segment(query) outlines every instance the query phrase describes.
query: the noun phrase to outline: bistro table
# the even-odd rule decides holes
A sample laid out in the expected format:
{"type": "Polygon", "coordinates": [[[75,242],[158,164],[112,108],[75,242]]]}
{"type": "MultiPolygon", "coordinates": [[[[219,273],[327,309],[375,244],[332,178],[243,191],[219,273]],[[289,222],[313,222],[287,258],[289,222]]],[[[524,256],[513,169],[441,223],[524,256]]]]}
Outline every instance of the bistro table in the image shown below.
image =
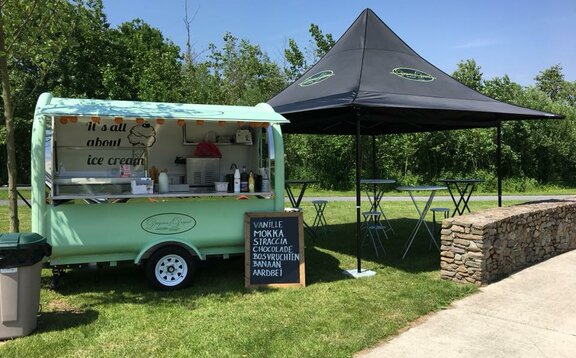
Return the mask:
{"type": "Polygon", "coordinates": [[[462,215],[467,209],[470,213],[470,209],[468,205],[471,195],[475,188],[477,183],[484,182],[480,179],[442,179],[438,182],[445,184],[455,205],[455,208],[451,216],[453,217],[457,214],[462,215]],[[456,199],[455,194],[459,196],[458,200],[456,199]]]}
{"type": "Polygon", "coordinates": [[[302,179],[296,179],[292,180],[288,179],[289,180],[285,180],[285,188],[292,207],[295,208],[299,208],[303,197],[307,187],[310,184],[316,183],[316,180],[302,179]],[[292,188],[297,185],[301,185],[299,193],[297,197],[293,194],[292,188]]]}
{"type": "Polygon", "coordinates": [[[369,211],[372,212],[380,212],[380,221],[379,226],[383,231],[386,238],[388,237],[386,233],[388,231],[394,232],[392,227],[387,218],[380,204],[381,201],[384,194],[384,189],[385,185],[397,183],[392,179],[361,179],[360,182],[361,185],[365,185],[365,193],[369,200],[371,207],[369,211]]]}
{"type": "MultiPolygon", "coordinates": [[[[307,187],[310,184],[316,183],[316,180],[304,179],[286,179],[285,182],[285,186],[286,192],[290,201],[291,209],[301,211],[300,205],[307,187]],[[296,197],[293,192],[293,186],[300,186],[300,191],[296,197]]],[[[310,225],[303,219],[303,223],[305,228],[310,234],[315,241],[316,238],[316,233],[310,225]]]]}
{"type": "Polygon", "coordinates": [[[430,229],[427,225],[425,219],[426,215],[432,204],[436,192],[440,190],[445,190],[448,188],[445,186],[401,186],[396,188],[397,190],[404,191],[408,191],[412,201],[419,215],[419,218],[412,232],[406,242],[402,259],[404,259],[410,248],[420,228],[423,224],[427,231],[429,235],[431,240],[439,251],[439,247],[433,234],[430,229]],[[430,192],[429,196],[422,210],[419,207],[417,202],[414,197],[413,192],[416,191],[421,191],[430,192]]]}

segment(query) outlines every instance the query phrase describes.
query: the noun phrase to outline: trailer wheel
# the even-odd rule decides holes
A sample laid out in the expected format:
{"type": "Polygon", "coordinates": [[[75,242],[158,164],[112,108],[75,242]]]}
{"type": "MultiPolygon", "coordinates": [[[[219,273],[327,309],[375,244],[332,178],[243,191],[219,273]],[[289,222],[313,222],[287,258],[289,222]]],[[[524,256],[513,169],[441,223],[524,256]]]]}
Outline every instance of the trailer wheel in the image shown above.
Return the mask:
{"type": "Polygon", "coordinates": [[[195,264],[192,256],[186,249],[176,246],[167,246],[157,250],[151,255],[146,264],[146,274],[148,282],[153,289],[165,291],[175,290],[183,288],[189,285],[195,270],[195,264]]]}

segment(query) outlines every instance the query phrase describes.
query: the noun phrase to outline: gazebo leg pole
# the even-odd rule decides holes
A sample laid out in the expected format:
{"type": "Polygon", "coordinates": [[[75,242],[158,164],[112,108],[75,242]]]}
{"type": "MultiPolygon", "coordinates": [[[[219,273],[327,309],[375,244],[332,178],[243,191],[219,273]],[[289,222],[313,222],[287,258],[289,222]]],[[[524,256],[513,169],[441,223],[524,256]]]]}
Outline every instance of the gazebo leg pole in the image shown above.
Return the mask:
{"type": "Polygon", "coordinates": [[[372,171],[373,173],[372,178],[376,179],[377,178],[377,168],[376,149],[376,139],[375,135],[372,135],[372,171]]]}
{"type": "Polygon", "coordinates": [[[356,122],[356,140],[355,144],[356,148],[356,207],[356,234],[357,256],[357,271],[359,275],[361,272],[361,231],[360,227],[361,223],[361,208],[360,185],[360,146],[361,132],[360,121],[357,117],[356,122]]]}
{"type": "Polygon", "coordinates": [[[501,123],[499,120],[497,127],[497,177],[498,203],[498,207],[502,207],[502,170],[501,153],[502,149],[501,136],[501,123]]]}

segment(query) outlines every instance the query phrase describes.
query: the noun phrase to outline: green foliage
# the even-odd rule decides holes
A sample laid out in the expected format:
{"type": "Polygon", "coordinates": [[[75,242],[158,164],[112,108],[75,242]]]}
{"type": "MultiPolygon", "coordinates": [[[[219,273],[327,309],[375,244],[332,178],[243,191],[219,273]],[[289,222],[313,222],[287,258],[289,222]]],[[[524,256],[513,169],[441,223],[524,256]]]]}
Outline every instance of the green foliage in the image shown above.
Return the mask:
{"type": "Polygon", "coordinates": [[[336,42],[333,38],[332,34],[326,34],[325,36],[318,26],[314,24],[310,24],[309,33],[310,33],[315,43],[315,49],[314,54],[317,59],[322,57],[333,47],[336,42]]]}
{"type": "Polygon", "coordinates": [[[208,65],[214,80],[209,84],[213,85],[212,92],[213,98],[212,103],[217,103],[235,105],[253,105],[265,101],[283,88],[284,82],[278,66],[270,60],[268,56],[262,52],[258,45],[254,45],[246,40],[240,40],[228,32],[223,37],[224,43],[223,49],[218,49],[215,44],[211,44],[208,65]]]}
{"type": "MultiPolygon", "coordinates": [[[[302,50],[294,39],[289,39],[282,68],[271,60],[258,45],[225,32],[222,46],[211,45],[203,58],[197,56],[185,62],[178,46],[166,39],[161,32],[138,18],[112,29],[107,22],[101,0],[52,0],[34,1],[14,0],[4,4],[5,27],[10,47],[9,57],[10,79],[14,96],[17,143],[18,172],[22,183],[29,181],[29,139],[32,115],[37,98],[42,92],[50,91],[59,96],[125,99],[134,100],[251,105],[264,102],[300,76],[335,44],[332,35],[323,33],[318,25],[310,24],[310,46],[302,50]]],[[[576,82],[565,81],[560,64],[541,71],[536,77],[536,86],[522,87],[506,76],[483,80],[480,66],[472,59],[459,62],[453,75],[464,84],[498,100],[565,115],[567,119],[558,121],[516,121],[503,123],[503,174],[511,186],[522,189],[540,185],[576,186],[576,82]]],[[[377,136],[374,140],[376,157],[372,151],[372,137],[364,136],[361,141],[361,177],[391,177],[405,184],[430,183],[442,177],[479,177],[485,179],[484,188],[495,191],[496,153],[494,128],[455,131],[377,136]]],[[[350,190],[354,185],[355,147],[354,138],[349,136],[325,136],[287,135],[286,140],[287,175],[294,178],[313,177],[319,180],[319,186],[326,189],[350,190]]],[[[0,167],[0,183],[6,183],[5,168],[0,167]]],[[[6,162],[5,153],[1,144],[0,162],[6,162]]],[[[4,141],[0,125],[0,143],[4,141]]]]}
{"type": "Polygon", "coordinates": [[[457,65],[457,70],[451,75],[458,80],[463,84],[477,91],[481,91],[483,86],[482,74],[480,71],[481,67],[476,64],[475,60],[469,59],[465,61],[460,61],[457,65]]]}
{"type": "Polygon", "coordinates": [[[287,80],[291,83],[298,79],[305,71],[307,67],[307,63],[304,55],[296,43],[295,39],[289,39],[288,44],[289,48],[284,50],[284,54],[288,67],[284,68],[285,75],[287,80]]]}
{"type": "Polygon", "coordinates": [[[310,48],[306,49],[308,56],[305,55],[300,49],[294,39],[289,39],[288,44],[288,48],[284,50],[286,64],[284,68],[284,72],[287,82],[291,83],[298,79],[309,68],[310,64],[314,64],[332,48],[336,42],[333,38],[332,34],[324,34],[317,25],[311,24],[309,28],[309,32],[312,38],[310,48]]]}
{"type": "Polygon", "coordinates": [[[492,79],[484,81],[482,92],[486,95],[499,101],[509,103],[513,103],[520,94],[522,90],[521,86],[511,81],[507,74],[502,77],[496,77],[492,79]]]}
{"type": "Polygon", "coordinates": [[[565,90],[565,85],[564,76],[562,72],[562,67],[558,64],[540,72],[535,78],[536,82],[536,87],[540,90],[545,93],[553,100],[559,99],[565,90]]]}
{"type": "Polygon", "coordinates": [[[181,60],[179,47],[166,40],[158,29],[152,27],[138,19],[131,22],[121,24],[118,29],[109,32],[111,39],[110,53],[111,59],[117,59],[117,61],[109,61],[105,70],[106,77],[104,83],[109,91],[108,97],[118,99],[150,101],[178,101],[179,97],[181,78],[182,73],[180,60],[181,60]]]}
{"type": "Polygon", "coordinates": [[[346,190],[353,186],[355,178],[355,152],[351,149],[354,145],[354,138],[349,136],[295,135],[286,135],[286,175],[290,178],[314,178],[319,181],[320,186],[324,188],[338,190],[346,190]]]}

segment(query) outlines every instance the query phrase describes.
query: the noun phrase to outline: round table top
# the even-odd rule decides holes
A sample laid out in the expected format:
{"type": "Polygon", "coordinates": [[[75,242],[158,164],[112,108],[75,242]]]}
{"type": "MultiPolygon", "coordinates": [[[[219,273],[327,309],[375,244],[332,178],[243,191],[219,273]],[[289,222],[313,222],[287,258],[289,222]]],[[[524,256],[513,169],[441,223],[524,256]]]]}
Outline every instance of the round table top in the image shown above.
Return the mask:
{"type": "Polygon", "coordinates": [[[286,185],[287,184],[303,184],[316,183],[316,180],[312,179],[289,179],[285,180],[286,185]]]}
{"type": "Polygon", "coordinates": [[[396,183],[396,181],[392,179],[361,179],[360,182],[362,184],[391,184],[396,183]]]}
{"type": "Polygon", "coordinates": [[[447,183],[479,183],[484,181],[485,180],[479,179],[470,179],[462,178],[458,179],[452,178],[448,178],[446,179],[441,179],[437,180],[440,182],[447,183]]]}
{"type": "Polygon", "coordinates": [[[395,189],[402,191],[432,191],[443,190],[447,190],[447,186],[400,186],[395,189]]]}

